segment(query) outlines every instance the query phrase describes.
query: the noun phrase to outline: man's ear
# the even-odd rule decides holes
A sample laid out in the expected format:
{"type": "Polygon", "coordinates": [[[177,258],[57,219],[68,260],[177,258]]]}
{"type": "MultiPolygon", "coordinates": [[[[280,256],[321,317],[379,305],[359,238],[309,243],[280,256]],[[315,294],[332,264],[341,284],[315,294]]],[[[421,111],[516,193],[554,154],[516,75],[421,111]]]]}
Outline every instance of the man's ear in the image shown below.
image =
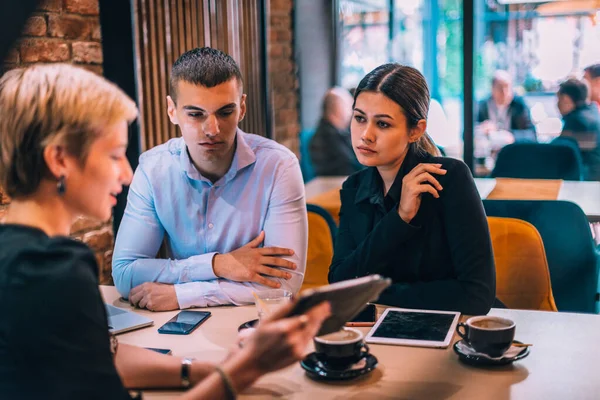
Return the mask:
{"type": "Polygon", "coordinates": [[[427,121],[423,119],[419,120],[416,126],[411,129],[409,136],[409,142],[413,143],[418,141],[425,133],[427,128],[427,121]]]}
{"type": "Polygon", "coordinates": [[[247,96],[246,94],[242,94],[240,104],[240,115],[238,121],[238,123],[242,121],[244,119],[246,112],[246,100],[247,96]]]}
{"type": "Polygon", "coordinates": [[[178,120],[176,109],[176,105],[171,96],[167,96],[167,111],[170,121],[175,125],[179,125],[178,120]]]}

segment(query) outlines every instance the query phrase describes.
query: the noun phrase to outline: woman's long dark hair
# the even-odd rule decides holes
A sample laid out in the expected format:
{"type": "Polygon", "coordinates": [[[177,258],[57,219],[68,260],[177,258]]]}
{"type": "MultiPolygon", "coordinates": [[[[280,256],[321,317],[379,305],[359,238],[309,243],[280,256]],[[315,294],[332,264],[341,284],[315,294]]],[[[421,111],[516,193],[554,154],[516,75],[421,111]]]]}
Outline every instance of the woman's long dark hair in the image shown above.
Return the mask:
{"type": "MultiPolygon", "coordinates": [[[[354,105],[361,92],[365,91],[382,93],[401,107],[406,118],[409,130],[416,127],[419,120],[427,120],[430,101],[430,93],[424,76],[414,68],[395,63],[389,63],[380,66],[368,73],[360,82],[354,94],[354,105]]],[[[410,144],[416,152],[428,153],[434,156],[440,156],[439,150],[429,135],[425,132],[418,141],[410,144]]]]}

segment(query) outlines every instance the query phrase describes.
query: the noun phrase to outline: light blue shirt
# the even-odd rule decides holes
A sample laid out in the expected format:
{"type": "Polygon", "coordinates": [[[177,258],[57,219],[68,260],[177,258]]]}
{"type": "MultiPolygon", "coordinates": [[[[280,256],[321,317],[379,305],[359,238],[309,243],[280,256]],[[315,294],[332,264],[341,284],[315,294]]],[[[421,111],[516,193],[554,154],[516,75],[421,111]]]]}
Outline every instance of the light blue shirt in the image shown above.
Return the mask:
{"type": "Polygon", "coordinates": [[[114,282],[120,294],[127,298],[131,289],[145,282],[156,282],[174,284],[180,308],[201,307],[231,304],[239,305],[253,303],[252,291],[268,290],[265,286],[254,283],[232,281],[215,276],[212,266],[213,257],[219,253],[227,253],[240,248],[265,231],[264,246],[275,246],[293,249],[296,254],[285,258],[297,264],[297,270],[285,270],[292,274],[291,280],[277,279],[282,288],[297,293],[302,283],[305,269],[308,237],[308,227],[303,180],[296,156],[285,147],[271,140],[237,130],[236,148],[231,167],[223,177],[214,183],[202,176],[192,163],[182,138],[173,139],[142,154],[130,187],[126,209],[116,239],[112,268],[114,282]],[[169,259],[155,258],[164,238],[169,259]]]}

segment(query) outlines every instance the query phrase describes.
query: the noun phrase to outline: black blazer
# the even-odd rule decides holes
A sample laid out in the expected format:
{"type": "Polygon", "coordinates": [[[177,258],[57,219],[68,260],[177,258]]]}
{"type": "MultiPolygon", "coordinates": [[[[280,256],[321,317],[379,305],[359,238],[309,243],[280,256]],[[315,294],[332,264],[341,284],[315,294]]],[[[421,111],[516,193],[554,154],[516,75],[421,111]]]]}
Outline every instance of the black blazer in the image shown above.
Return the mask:
{"type": "Polygon", "coordinates": [[[478,193],[469,169],[463,162],[455,159],[418,155],[410,150],[387,197],[387,204],[394,206],[384,211],[381,202],[377,204],[377,197],[383,197],[383,187],[377,168],[371,167],[350,176],[344,183],[340,192],[341,200],[340,223],[329,273],[329,282],[335,282],[377,273],[392,278],[393,284],[378,298],[380,303],[400,307],[459,311],[465,314],[487,314],[495,299],[495,268],[487,219],[478,193]],[[401,194],[402,178],[421,162],[441,163],[447,174],[437,177],[443,188],[438,199],[427,193],[423,195],[420,209],[409,225],[400,218],[397,210],[401,194]]]}

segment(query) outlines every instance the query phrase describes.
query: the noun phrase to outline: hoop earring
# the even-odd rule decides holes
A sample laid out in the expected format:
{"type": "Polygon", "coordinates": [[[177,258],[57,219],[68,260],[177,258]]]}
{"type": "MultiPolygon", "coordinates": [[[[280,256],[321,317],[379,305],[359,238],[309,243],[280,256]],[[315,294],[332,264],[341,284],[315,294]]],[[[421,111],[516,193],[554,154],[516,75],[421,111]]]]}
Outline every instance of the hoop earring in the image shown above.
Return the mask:
{"type": "Polygon", "coordinates": [[[65,179],[66,179],[64,175],[61,175],[58,180],[57,187],[57,191],[59,195],[60,196],[64,196],[64,195],[66,191],[66,186],[65,179]]]}

